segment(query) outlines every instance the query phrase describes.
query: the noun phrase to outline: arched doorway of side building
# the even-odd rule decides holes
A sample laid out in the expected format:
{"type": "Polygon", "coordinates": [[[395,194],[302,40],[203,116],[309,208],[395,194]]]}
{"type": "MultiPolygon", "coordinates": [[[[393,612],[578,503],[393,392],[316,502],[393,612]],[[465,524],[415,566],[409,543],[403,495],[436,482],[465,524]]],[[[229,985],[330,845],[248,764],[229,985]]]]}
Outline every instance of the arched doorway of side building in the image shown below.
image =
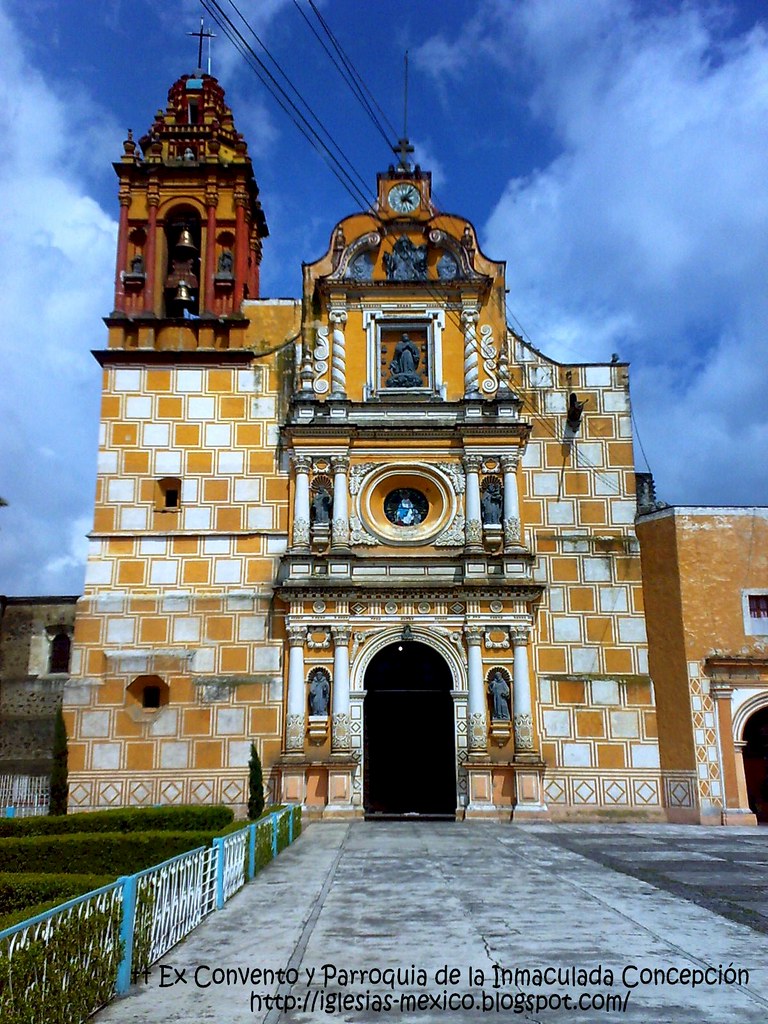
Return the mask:
{"type": "Polygon", "coordinates": [[[759,823],[768,824],[768,706],[752,714],[746,723],[743,736],[746,745],[743,749],[744,767],[749,803],[751,809],[755,814],[759,823]]]}
{"type": "Polygon", "coordinates": [[[441,655],[426,644],[402,639],[386,646],[373,657],[365,673],[364,726],[364,805],[366,817],[419,815],[454,818],[456,810],[456,763],[451,671],[441,655]]]}

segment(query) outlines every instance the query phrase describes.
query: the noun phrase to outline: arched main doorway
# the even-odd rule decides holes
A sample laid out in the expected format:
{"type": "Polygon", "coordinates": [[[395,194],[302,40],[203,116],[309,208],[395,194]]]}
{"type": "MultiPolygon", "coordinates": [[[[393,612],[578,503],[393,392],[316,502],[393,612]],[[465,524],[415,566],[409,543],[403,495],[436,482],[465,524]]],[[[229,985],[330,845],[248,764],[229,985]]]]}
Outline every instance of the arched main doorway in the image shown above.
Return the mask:
{"type": "Polygon", "coordinates": [[[403,640],[392,643],[377,653],[370,662],[365,675],[364,726],[364,808],[368,817],[412,815],[454,817],[456,809],[456,764],[451,671],[443,658],[432,648],[420,642],[403,640]]]}
{"type": "Polygon", "coordinates": [[[750,807],[760,823],[768,823],[768,708],[763,708],[752,715],[747,721],[743,735],[746,745],[743,750],[745,776],[750,807]]]}

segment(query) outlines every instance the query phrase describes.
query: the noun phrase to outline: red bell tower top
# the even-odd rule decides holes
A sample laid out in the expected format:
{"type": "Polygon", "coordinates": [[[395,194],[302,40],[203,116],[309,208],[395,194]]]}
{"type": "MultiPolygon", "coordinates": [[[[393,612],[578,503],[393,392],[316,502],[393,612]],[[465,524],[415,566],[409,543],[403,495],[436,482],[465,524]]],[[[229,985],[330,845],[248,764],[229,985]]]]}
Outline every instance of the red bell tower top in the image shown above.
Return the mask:
{"type": "Polygon", "coordinates": [[[158,111],[148,132],[136,143],[130,131],[124,143],[123,157],[114,165],[119,178],[120,219],[117,258],[114,315],[135,318],[187,319],[191,317],[238,317],[243,299],[258,297],[262,239],[269,234],[244,136],[236,130],[231,109],[226,105],[224,91],[213,76],[199,72],[179,78],[169,90],[167,108],[158,111]]]}

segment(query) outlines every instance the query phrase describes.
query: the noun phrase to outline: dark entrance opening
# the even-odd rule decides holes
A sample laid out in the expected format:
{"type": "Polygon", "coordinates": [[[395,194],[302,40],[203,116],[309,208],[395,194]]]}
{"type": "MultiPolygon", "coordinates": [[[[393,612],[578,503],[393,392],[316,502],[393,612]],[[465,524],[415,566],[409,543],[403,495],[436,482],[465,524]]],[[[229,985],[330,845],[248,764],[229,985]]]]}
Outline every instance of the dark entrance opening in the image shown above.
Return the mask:
{"type": "Polygon", "coordinates": [[[417,816],[454,818],[456,809],[456,768],[451,670],[441,656],[424,643],[402,640],[389,645],[374,656],[366,672],[364,712],[364,803],[366,817],[392,817],[417,816]]]}
{"type": "Polygon", "coordinates": [[[748,719],[743,735],[746,745],[743,750],[745,776],[750,807],[760,823],[768,824],[768,707],[755,713],[748,719]]]}

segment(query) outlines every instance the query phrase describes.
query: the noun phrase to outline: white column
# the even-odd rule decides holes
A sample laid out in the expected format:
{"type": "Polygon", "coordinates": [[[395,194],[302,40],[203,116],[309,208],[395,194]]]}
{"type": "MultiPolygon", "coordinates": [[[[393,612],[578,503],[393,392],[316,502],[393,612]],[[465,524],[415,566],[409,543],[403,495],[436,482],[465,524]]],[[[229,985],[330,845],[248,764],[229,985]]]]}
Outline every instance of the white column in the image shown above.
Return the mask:
{"type": "Polygon", "coordinates": [[[502,455],[500,461],[503,474],[503,525],[504,545],[505,551],[521,546],[521,527],[520,520],[518,482],[516,470],[518,461],[518,453],[502,455]]]}
{"type": "Polygon", "coordinates": [[[332,548],[347,548],[349,544],[348,481],[349,458],[345,456],[332,456],[331,461],[334,477],[332,528],[332,548]]]}
{"type": "Polygon", "coordinates": [[[464,330],[464,370],[465,398],[481,398],[479,388],[479,377],[476,326],[479,318],[479,310],[475,304],[463,306],[461,313],[461,320],[464,330]]]}
{"type": "Polygon", "coordinates": [[[335,398],[346,398],[346,349],[344,327],[347,321],[347,311],[343,306],[331,308],[329,312],[329,319],[333,329],[332,338],[331,392],[330,397],[335,398]]]}
{"type": "Polygon", "coordinates": [[[465,455],[463,461],[466,477],[466,494],[465,498],[466,506],[465,512],[466,516],[465,537],[467,549],[471,551],[482,551],[482,532],[479,475],[481,464],[481,457],[477,455],[465,455]]]}
{"type": "Polygon", "coordinates": [[[350,721],[349,643],[351,631],[347,625],[333,625],[331,629],[334,642],[334,660],[332,698],[332,752],[348,752],[351,748],[350,721]]]}
{"type": "Polygon", "coordinates": [[[486,698],[481,651],[482,631],[480,627],[466,625],[464,629],[468,652],[468,717],[469,749],[470,753],[485,753],[487,749],[487,729],[486,698]]]}
{"type": "Polygon", "coordinates": [[[534,754],[530,683],[528,653],[528,629],[517,629],[511,631],[511,636],[514,654],[513,671],[513,724],[516,754],[534,754]]]}
{"type": "Polygon", "coordinates": [[[304,752],[305,713],[304,646],[306,639],[306,627],[291,625],[288,629],[289,659],[288,670],[288,690],[286,720],[286,752],[304,752]]]}
{"type": "Polygon", "coordinates": [[[294,455],[293,460],[295,471],[293,530],[292,544],[294,548],[308,549],[310,536],[309,474],[312,461],[308,455],[294,455]]]}

